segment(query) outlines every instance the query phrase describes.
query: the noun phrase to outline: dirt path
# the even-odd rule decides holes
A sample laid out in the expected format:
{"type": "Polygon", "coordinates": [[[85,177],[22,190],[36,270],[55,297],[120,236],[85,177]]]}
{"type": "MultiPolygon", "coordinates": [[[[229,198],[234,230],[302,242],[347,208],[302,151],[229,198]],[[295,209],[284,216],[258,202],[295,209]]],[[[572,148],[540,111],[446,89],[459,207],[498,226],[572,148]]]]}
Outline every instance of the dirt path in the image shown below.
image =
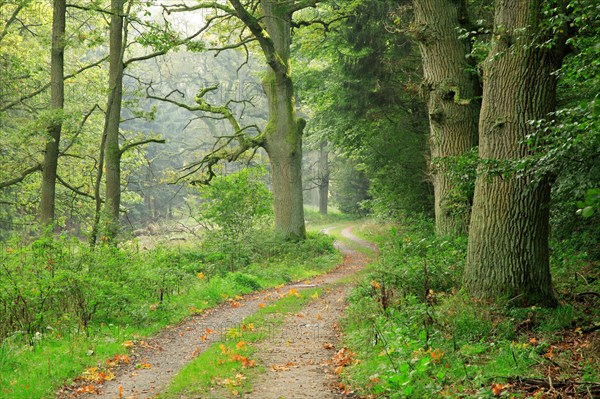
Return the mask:
{"type": "MultiPolygon", "coordinates": [[[[273,338],[262,342],[257,346],[258,352],[253,356],[268,370],[253,382],[253,392],[243,397],[249,399],[300,399],[304,398],[333,399],[344,397],[336,387],[337,379],[331,359],[341,350],[337,346],[339,339],[337,323],[342,316],[346,305],[346,298],[353,286],[347,284],[339,284],[327,288],[320,298],[312,302],[299,313],[287,315],[280,333],[273,338]]],[[[355,273],[367,264],[367,260],[364,255],[338,243],[337,246],[344,255],[344,269],[355,273]]],[[[351,232],[351,227],[341,231],[344,236],[362,245],[371,244],[357,238],[351,232]]]]}
{"type": "MultiPolygon", "coordinates": [[[[345,284],[331,289],[309,305],[302,312],[303,317],[289,316],[280,335],[276,334],[273,338],[261,344],[258,358],[266,364],[294,364],[294,368],[286,366],[279,372],[269,371],[259,378],[255,385],[256,389],[249,398],[336,398],[332,385],[334,379],[325,362],[335,353],[333,349],[336,338],[336,322],[343,313],[344,299],[350,287],[345,284]],[[308,332],[308,334],[296,334],[293,340],[286,332],[308,332]]],[[[267,295],[275,290],[247,295],[233,305],[225,303],[200,315],[185,320],[178,325],[165,329],[155,337],[132,349],[130,365],[117,371],[115,378],[98,387],[100,392],[77,397],[84,399],[148,399],[156,397],[183,366],[215,342],[222,338],[227,331],[239,325],[245,318],[258,310],[260,304],[278,299],[278,295],[267,295]],[[205,332],[207,328],[215,332],[207,336],[205,332]]],[[[344,254],[344,262],[333,271],[313,279],[308,283],[290,284],[280,290],[286,290],[328,285],[355,273],[368,262],[365,256],[336,242],[336,246],[344,254]]],[[[363,241],[352,235],[350,227],[343,230],[343,235],[363,245],[363,241]]],[[[69,398],[69,392],[64,392],[57,397],[63,399],[69,398]]]]}

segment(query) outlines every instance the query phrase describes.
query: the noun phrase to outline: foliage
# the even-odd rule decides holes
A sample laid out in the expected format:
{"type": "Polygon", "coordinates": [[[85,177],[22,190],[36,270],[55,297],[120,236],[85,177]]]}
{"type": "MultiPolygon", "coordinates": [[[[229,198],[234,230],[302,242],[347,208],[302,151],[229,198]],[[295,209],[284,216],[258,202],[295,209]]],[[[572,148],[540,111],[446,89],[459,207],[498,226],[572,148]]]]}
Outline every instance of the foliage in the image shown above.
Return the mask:
{"type": "Polygon", "coordinates": [[[202,222],[206,222],[208,226],[220,229],[222,236],[226,239],[237,240],[243,235],[250,234],[265,217],[272,215],[272,195],[268,189],[264,180],[267,171],[261,168],[244,168],[238,172],[225,176],[216,177],[210,184],[200,188],[200,195],[203,200],[200,204],[199,215],[202,222]]]}
{"type": "MultiPolygon", "coordinates": [[[[390,33],[388,11],[395,9],[398,3],[385,0],[374,0],[363,2],[347,2],[338,9],[321,9],[325,17],[338,12],[345,15],[324,38],[320,27],[309,28],[296,41],[295,49],[298,60],[297,85],[303,109],[310,116],[307,126],[308,139],[317,142],[325,139],[350,162],[340,167],[349,169],[356,164],[360,164],[360,170],[370,182],[369,195],[373,200],[362,204],[389,215],[404,210],[421,212],[430,210],[432,205],[430,187],[426,177],[427,117],[416,89],[420,80],[418,50],[405,35],[390,33]]],[[[339,170],[340,179],[334,175],[331,182],[333,191],[348,192],[343,175],[357,172],[339,170]]],[[[359,204],[342,206],[357,212],[359,204]]],[[[354,200],[363,201],[365,197],[359,196],[354,200]]]]}
{"type": "Polygon", "coordinates": [[[334,266],[339,259],[332,246],[332,239],[321,234],[312,234],[302,243],[289,243],[274,235],[265,234],[248,244],[249,252],[257,254],[248,266],[229,274],[229,263],[217,253],[206,252],[206,248],[197,246],[161,247],[142,252],[100,244],[94,250],[75,239],[63,236],[56,240],[45,238],[26,244],[13,239],[0,254],[0,391],[16,398],[45,397],[66,380],[76,376],[82,369],[113,355],[125,341],[138,339],[182,318],[202,311],[232,297],[299,279],[307,278],[323,272],[334,266]],[[53,366],[49,373],[47,365],[51,359],[53,366]],[[32,384],[31,376],[35,376],[37,382],[32,384]]]}

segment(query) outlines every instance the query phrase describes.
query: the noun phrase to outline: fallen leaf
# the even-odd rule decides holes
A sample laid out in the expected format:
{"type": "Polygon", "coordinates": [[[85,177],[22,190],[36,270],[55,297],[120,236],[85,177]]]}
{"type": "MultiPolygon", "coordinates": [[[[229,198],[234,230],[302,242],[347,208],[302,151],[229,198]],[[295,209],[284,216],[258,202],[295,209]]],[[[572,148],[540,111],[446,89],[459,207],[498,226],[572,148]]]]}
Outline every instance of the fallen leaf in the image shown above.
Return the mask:
{"type": "Polygon", "coordinates": [[[122,385],[119,385],[118,391],[119,395],[119,398],[122,398],[123,394],[123,389],[122,385]]]}
{"type": "Polygon", "coordinates": [[[494,395],[495,396],[499,396],[502,392],[504,388],[505,387],[501,384],[492,384],[492,391],[494,395]]]}
{"type": "Polygon", "coordinates": [[[136,365],[136,368],[139,369],[150,369],[151,367],[152,366],[148,363],[144,361],[143,363],[140,363],[136,365]]]}
{"type": "Polygon", "coordinates": [[[265,303],[259,303],[259,308],[264,308],[266,306],[265,303]]]}
{"type": "Polygon", "coordinates": [[[283,365],[277,365],[275,364],[270,366],[270,369],[276,372],[280,372],[289,370],[291,368],[283,365]]]}
{"type": "Polygon", "coordinates": [[[246,347],[246,343],[244,341],[240,341],[236,344],[236,348],[241,349],[245,348],[246,347]]]}
{"type": "Polygon", "coordinates": [[[205,277],[204,273],[200,272],[201,273],[197,273],[197,278],[200,279],[204,279],[205,277]]]}
{"type": "Polygon", "coordinates": [[[323,343],[323,345],[324,348],[329,350],[334,348],[334,345],[330,343],[327,342],[323,343]]]}

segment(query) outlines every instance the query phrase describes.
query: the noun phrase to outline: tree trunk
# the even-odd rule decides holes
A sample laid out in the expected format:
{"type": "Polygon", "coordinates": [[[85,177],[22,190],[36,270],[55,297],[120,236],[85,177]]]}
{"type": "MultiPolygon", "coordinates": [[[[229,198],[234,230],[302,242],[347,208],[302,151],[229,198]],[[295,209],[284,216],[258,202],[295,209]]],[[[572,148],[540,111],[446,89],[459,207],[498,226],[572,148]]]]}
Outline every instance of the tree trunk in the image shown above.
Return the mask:
{"type": "Polygon", "coordinates": [[[328,211],[329,180],[329,171],[328,154],[327,141],[323,141],[320,146],[319,161],[319,212],[323,215],[327,215],[328,211]]]}
{"type": "Polygon", "coordinates": [[[272,169],[272,183],[274,199],[274,207],[275,227],[276,231],[291,239],[304,239],[306,234],[304,218],[301,161],[302,161],[302,133],[305,122],[296,118],[293,86],[291,78],[289,61],[291,37],[291,15],[287,4],[272,0],[261,0],[267,33],[272,40],[277,55],[286,67],[283,71],[274,71],[270,65],[262,83],[269,102],[269,118],[265,131],[265,148],[269,156],[272,169]]]}
{"type": "Polygon", "coordinates": [[[120,202],[121,195],[120,164],[122,154],[119,144],[119,131],[122,100],[123,60],[124,55],[123,36],[123,0],[111,0],[110,50],[109,79],[109,95],[105,127],[106,140],[105,145],[105,172],[107,219],[106,240],[114,240],[119,230],[120,202]]]}
{"type": "Polygon", "coordinates": [[[528,306],[535,304],[549,306],[556,305],[551,282],[548,245],[550,188],[547,179],[535,183],[531,175],[519,176],[498,172],[505,164],[528,155],[528,148],[523,142],[535,128],[528,122],[546,117],[555,107],[556,86],[555,71],[560,67],[563,47],[557,44],[553,49],[543,48],[540,27],[542,4],[537,0],[518,1],[497,1],[491,50],[484,66],[484,87],[480,121],[479,150],[481,161],[477,177],[470,229],[467,262],[464,275],[464,286],[467,292],[474,297],[493,300],[509,300],[516,305],[528,306]]]}
{"type": "Polygon", "coordinates": [[[41,222],[43,226],[51,225],[55,218],[55,193],[60,140],[64,105],[64,61],[66,13],[66,0],[53,0],[53,18],[51,60],[51,93],[50,108],[53,113],[48,130],[49,137],[45,147],[42,173],[41,194],[41,222]]]}
{"type": "Polygon", "coordinates": [[[424,76],[423,86],[428,108],[430,127],[430,144],[432,181],[434,188],[436,232],[441,235],[455,235],[467,232],[471,198],[453,192],[454,188],[450,176],[451,172],[448,158],[461,156],[476,144],[479,103],[475,98],[479,90],[477,76],[470,69],[466,57],[469,52],[469,45],[458,38],[458,27],[465,26],[468,20],[465,9],[464,1],[444,0],[414,0],[415,25],[414,34],[419,42],[424,76]]]}

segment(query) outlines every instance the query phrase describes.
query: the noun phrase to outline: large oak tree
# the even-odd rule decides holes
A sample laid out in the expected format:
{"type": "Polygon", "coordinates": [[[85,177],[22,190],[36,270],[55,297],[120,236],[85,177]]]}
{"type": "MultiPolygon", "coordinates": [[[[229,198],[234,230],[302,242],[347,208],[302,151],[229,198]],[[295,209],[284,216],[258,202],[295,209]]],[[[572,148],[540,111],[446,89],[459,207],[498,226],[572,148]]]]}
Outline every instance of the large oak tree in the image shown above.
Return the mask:
{"type": "Polygon", "coordinates": [[[442,235],[452,235],[466,232],[469,219],[470,198],[460,198],[461,204],[456,204],[457,199],[450,174],[452,159],[463,155],[475,145],[479,107],[479,102],[476,98],[479,90],[478,79],[467,59],[470,49],[468,43],[459,38],[459,28],[468,28],[468,19],[465,1],[441,0],[413,0],[415,19],[413,33],[419,44],[423,68],[423,91],[427,101],[430,129],[431,173],[434,190],[436,232],[442,235]]]}
{"type": "Polygon", "coordinates": [[[550,186],[547,178],[535,179],[529,171],[517,174],[511,172],[510,165],[528,155],[529,151],[525,138],[535,130],[531,121],[546,118],[555,107],[556,91],[556,71],[560,68],[563,55],[563,37],[546,36],[543,25],[547,17],[543,15],[543,2],[536,0],[496,0],[495,6],[494,28],[489,55],[483,64],[484,82],[483,96],[479,126],[479,153],[481,160],[476,183],[469,237],[467,262],[464,277],[464,286],[468,293],[475,297],[492,300],[505,299],[517,305],[556,305],[550,276],[548,243],[550,186]]]}

